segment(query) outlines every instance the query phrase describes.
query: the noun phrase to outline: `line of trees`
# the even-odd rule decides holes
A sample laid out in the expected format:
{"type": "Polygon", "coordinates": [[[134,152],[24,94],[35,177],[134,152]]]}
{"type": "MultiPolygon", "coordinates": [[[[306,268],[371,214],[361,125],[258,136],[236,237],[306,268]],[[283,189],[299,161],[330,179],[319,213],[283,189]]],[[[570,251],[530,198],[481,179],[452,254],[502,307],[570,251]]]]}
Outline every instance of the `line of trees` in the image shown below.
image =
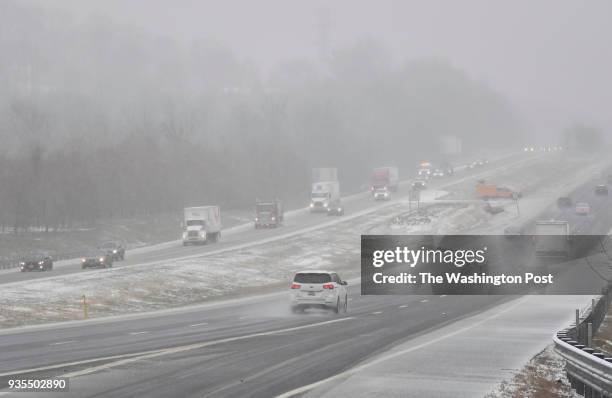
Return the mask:
{"type": "Polygon", "coordinates": [[[452,135],[463,139],[463,149],[502,148],[516,143],[522,128],[510,105],[497,93],[441,59],[429,59],[396,64],[383,45],[366,39],[336,51],[325,64],[305,59],[285,63],[264,74],[223,47],[211,42],[182,43],[149,35],[98,17],[80,23],[45,9],[5,2],[0,3],[0,140],[0,227],[5,228],[64,228],[93,222],[97,219],[174,211],[188,205],[219,203],[226,207],[250,206],[255,197],[306,198],[311,166],[339,166],[343,186],[359,186],[373,166],[391,162],[410,169],[420,157],[436,152],[437,137],[452,135]]]}

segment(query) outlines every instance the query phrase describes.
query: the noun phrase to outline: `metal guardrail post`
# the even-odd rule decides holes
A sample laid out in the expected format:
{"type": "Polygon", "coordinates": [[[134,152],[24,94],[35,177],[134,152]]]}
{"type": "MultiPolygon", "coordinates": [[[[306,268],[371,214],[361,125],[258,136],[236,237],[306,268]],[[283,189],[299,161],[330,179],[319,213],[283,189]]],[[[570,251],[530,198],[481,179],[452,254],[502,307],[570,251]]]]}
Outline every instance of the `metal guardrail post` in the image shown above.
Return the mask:
{"type": "Polygon", "coordinates": [[[593,329],[593,325],[590,321],[587,325],[587,342],[586,346],[588,347],[592,347],[593,329]]]}

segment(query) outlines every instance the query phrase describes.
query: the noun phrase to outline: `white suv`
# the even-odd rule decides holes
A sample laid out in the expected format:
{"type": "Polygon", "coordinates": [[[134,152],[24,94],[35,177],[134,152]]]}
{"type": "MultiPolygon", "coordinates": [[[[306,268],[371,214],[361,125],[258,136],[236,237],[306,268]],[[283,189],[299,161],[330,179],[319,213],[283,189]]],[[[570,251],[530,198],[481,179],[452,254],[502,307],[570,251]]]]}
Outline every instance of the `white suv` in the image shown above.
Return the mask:
{"type": "Polygon", "coordinates": [[[348,304],[348,296],[347,281],[342,281],[337,273],[317,270],[311,271],[303,271],[296,273],[290,288],[291,309],[293,313],[301,312],[307,308],[322,308],[331,309],[336,313],[347,312],[348,304]]]}

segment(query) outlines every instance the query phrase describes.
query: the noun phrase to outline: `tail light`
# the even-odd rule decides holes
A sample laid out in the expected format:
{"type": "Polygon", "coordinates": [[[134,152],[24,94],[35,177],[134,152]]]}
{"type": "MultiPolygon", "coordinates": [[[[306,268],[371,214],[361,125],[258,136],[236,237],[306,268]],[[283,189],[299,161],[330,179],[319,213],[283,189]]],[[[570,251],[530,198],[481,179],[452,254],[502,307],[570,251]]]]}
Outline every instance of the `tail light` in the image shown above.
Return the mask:
{"type": "Polygon", "coordinates": [[[301,285],[296,283],[292,283],[291,288],[292,289],[300,289],[301,285]]]}
{"type": "Polygon", "coordinates": [[[324,284],[323,287],[323,289],[334,289],[334,285],[330,283],[326,284],[324,284]]]}

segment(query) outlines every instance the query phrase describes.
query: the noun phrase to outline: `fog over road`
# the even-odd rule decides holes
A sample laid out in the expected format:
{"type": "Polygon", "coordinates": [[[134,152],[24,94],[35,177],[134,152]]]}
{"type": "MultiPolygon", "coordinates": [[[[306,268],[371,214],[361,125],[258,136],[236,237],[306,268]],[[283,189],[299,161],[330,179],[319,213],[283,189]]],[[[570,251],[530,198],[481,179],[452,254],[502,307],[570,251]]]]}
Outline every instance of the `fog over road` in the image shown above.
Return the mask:
{"type": "MultiPolygon", "coordinates": [[[[429,333],[459,320],[482,312],[517,298],[512,296],[360,296],[357,284],[351,282],[349,312],[335,316],[315,309],[301,315],[291,315],[288,309],[287,291],[210,304],[176,311],[100,319],[49,326],[37,326],[0,332],[0,376],[4,381],[11,375],[28,376],[56,376],[67,375],[71,377],[71,397],[148,395],[162,397],[172,393],[187,396],[269,397],[323,380],[330,376],[347,370],[401,343],[429,333]]],[[[601,200],[594,205],[599,214],[608,215],[590,219],[595,232],[612,226],[612,201],[601,200]]],[[[530,164],[534,158],[524,158],[492,164],[488,170],[465,176],[472,180],[483,174],[494,175],[513,162],[530,164]]],[[[582,200],[591,199],[594,180],[579,186],[570,196],[582,200]]],[[[372,206],[371,198],[357,195],[350,203],[352,212],[372,206]]],[[[260,236],[251,231],[236,232],[244,237],[235,241],[228,237],[227,245],[241,243],[260,236]]],[[[307,214],[303,216],[296,215],[294,220],[310,219],[321,223],[321,218],[307,214]]],[[[458,174],[455,181],[439,182],[440,186],[460,184],[462,176],[458,174]]],[[[160,254],[155,252],[141,261],[155,261],[160,254]]],[[[190,248],[203,253],[218,247],[190,248]]],[[[554,215],[549,208],[545,214],[551,217],[563,215],[561,209],[554,215]]],[[[170,248],[164,256],[177,256],[176,249],[170,248]]],[[[272,233],[286,233],[292,230],[290,226],[281,230],[272,233]]]]}

